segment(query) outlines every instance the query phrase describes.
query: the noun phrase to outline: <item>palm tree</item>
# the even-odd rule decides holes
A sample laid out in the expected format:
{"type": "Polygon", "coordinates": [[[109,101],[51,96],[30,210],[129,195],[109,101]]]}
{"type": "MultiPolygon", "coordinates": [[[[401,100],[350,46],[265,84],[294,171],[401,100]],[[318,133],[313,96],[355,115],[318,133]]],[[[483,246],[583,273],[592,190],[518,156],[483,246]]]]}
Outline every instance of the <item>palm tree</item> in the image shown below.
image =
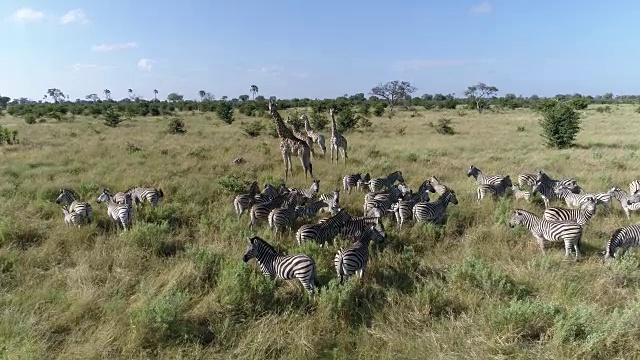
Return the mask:
{"type": "Polygon", "coordinates": [[[201,101],[203,101],[205,96],[206,96],[206,92],[203,90],[199,90],[198,93],[201,99],[201,101]]]}
{"type": "Polygon", "coordinates": [[[259,91],[259,89],[257,85],[251,85],[250,90],[250,91],[252,94],[252,100],[255,100],[255,96],[259,91]]]}
{"type": "Polygon", "coordinates": [[[107,101],[109,101],[111,98],[111,91],[108,89],[104,89],[103,92],[107,101]]]}
{"type": "Polygon", "coordinates": [[[156,89],[153,90],[154,96],[154,101],[157,101],[157,98],[158,90],[156,89]]]}
{"type": "Polygon", "coordinates": [[[130,99],[133,99],[134,95],[133,97],[133,91],[130,87],[128,90],[128,92],[130,99]]]}

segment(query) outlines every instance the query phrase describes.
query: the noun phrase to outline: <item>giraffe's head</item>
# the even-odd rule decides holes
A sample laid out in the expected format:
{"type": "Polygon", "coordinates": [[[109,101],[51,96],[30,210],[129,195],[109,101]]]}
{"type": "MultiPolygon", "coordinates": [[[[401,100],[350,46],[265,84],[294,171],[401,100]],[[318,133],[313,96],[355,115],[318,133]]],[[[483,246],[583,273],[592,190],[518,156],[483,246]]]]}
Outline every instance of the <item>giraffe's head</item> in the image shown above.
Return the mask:
{"type": "Polygon", "coordinates": [[[271,99],[270,99],[268,103],[268,109],[270,113],[272,115],[277,112],[277,110],[275,102],[271,99]]]}
{"type": "Polygon", "coordinates": [[[308,118],[306,114],[302,114],[299,118],[301,120],[305,122],[309,121],[308,120],[308,118]]]}

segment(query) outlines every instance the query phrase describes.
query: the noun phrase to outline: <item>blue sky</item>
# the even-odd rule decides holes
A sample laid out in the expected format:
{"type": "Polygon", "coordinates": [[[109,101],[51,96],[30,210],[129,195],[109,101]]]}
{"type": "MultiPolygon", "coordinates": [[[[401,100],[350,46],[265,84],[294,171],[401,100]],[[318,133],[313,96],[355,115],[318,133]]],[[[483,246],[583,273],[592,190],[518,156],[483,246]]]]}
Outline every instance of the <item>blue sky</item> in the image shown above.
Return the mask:
{"type": "Polygon", "coordinates": [[[408,80],[418,87],[418,93],[463,93],[467,86],[481,81],[499,88],[501,93],[552,95],[559,93],[614,94],[640,94],[640,73],[637,69],[640,2],[628,0],[606,2],[585,0],[550,1],[479,0],[317,1],[290,0],[200,1],[131,0],[87,1],[56,0],[10,1],[0,1],[0,32],[3,36],[0,54],[0,95],[40,99],[48,88],[57,87],[74,99],[109,88],[116,99],[126,97],[128,87],[149,100],[155,88],[163,100],[169,92],[178,92],[189,98],[197,98],[197,90],[206,90],[219,98],[224,95],[230,98],[249,93],[250,85],[257,84],[263,96],[324,98],[369,91],[377,83],[393,80],[408,80]]]}

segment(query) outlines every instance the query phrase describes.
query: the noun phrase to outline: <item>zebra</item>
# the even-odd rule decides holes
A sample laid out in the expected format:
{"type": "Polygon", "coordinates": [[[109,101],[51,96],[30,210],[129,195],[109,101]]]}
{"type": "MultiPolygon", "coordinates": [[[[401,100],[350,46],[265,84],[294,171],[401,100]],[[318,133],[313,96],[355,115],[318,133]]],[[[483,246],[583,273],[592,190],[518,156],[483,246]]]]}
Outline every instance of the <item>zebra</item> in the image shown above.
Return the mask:
{"type": "Polygon", "coordinates": [[[611,197],[615,198],[620,202],[621,206],[627,217],[627,219],[630,219],[629,211],[635,211],[640,210],[640,202],[633,202],[633,197],[628,194],[623,190],[617,187],[613,187],[607,192],[611,197]]]}
{"type": "Polygon", "coordinates": [[[344,176],[342,180],[343,186],[343,190],[349,194],[350,196],[352,189],[356,188],[354,189],[360,190],[362,186],[363,182],[363,178],[360,172],[355,174],[349,174],[344,176]]]}
{"type": "Polygon", "coordinates": [[[615,254],[617,249],[622,249],[619,256],[623,256],[627,252],[630,247],[636,247],[640,246],[640,224],[633,224],[625,227],[617,228],[613,233],[606,245],[604,253],[604,261],[606,265],[611,259],[615,259],[615,254]]]}
{"type": "Polygon", "coordinates": [[[345,209],[341,209],[337,214],[329,218],[322,219],[317,224],[304,224],[297,230],[296,235],[297,244],[300,245],[307,241],[314,241],[322,246],[326,242],[332,243],[335,236],[339,233],[340,229],[351,217],[345,209]]]}
{"type": "Polygon", "coordinates": [[[419,202],[421,201],[429,203],[430,199],[428,193],[431,192],[437,192],[436,188],[432,184],[431,180],[426,180],[421,186],[418,193],[398,200],[397,202],[393,203],[388,211],[394,213],[398,226],[398,230],[400,230],[405,222],[413,218],[413,207],[419,202]]]}
{"type": "Polygon", "coordinates": [[[296,191],[305,198],[309,200],[315,200],[315,199],[320,188],[320,180],[315,178],[312,182],[311,186],[307,189],[289,188],[289,191],[292,192],[296,191]]]}
{"type": "Polygon", "coordinates": [[[124,192],[118,192],[112,195],[108,189],[105,189],[110,195],[114,203],[122,205],[125,204],[129,205],[133,205],[133,198],[130,193],[124,192]]]}
{"type": "Polygon", "coordinates": [[[69,206],[68,208],[70,212],[74,212],[80,214],[86,219],[89,224],[92,220],[92,210],[91,205],[87,202],[83,202],[77,201],[75,196],[72,190],[68,189],[60,189],[59,194],[55,201],[56,204],[60,204],[66,202],[69,206]]]}
{"type": "Polygon", "coordinates": [[[363,216],[373,216],[371,212],[374,209],[379,209],[381,214],[385,213],[391,208],[391,204],[397,202],[401,194],[399,190],[392,186],[389,192],[379,192],[373,193],[371,192],[365,195],[364,203],[363,208],[363,216]]]}
{"type": "Polygon", "coordinates": [[[558,188],[566,188],[565,183],[561,182],[552,183],[541,181],[536,181],[536,184],[532,188],[531,192],[531,196],[535,196],[538,192],[539,193],[544,202],[545,208],[549,207],[551,201],[559,200],[563,199],[555,190],[558,188]]]}
{"type": "Polygon", "coordinates": [[[79,229],[84,222],[85,222],[85,217],[80,213],[69,211],[69,209],[68,205],[63,205],[62,208],[63,213],[64,217],[64,221],[68,228],[71,225],[76,225],[79,229]]]}
{"type": "Polygon", "coordinates": [[[629,192],[631,195],[635,195],[636,193],[640,192],[640,180],[634,180],[629,183],[629,192]]]}
{"type": "Polygon", "coordinates": [[[298,192],[292,192],[294,193],[281,194],[274,198],[270,200],[265,202],[255,203],[251,208],[249,213],[250,215],[249,223],[248,225],[250,230],[253,230],[253,226],[259,220],[268,220],[269,215],[273,209],[280,207],[288,198],[294,197],[298,200],[298,192]]]}
{"type": "Polygon", "coordinates": [[[582,226],[574,222],[568,221],[551,221],[538,217],[532,213],[522,209],[515,209],[508,225],[512,228],[519,225],[526,227],[536,239],[541,252],[545,254],[544,240],[555,242],[564,242],[565,248],[565,259],[567,259],[573,250],[576,253],[575,258],[576,262],[579,257],[581,239],[583,230],[582,226]]]}
{"type": "Polygon", "coordinates": [[[279,254],[273,247],[263,239],[257,236],[248,239],[248,246],[243,258],[243,262],[246,263],[254,257],[257,261],[264,276],[271,278],[282,279],[287,280],[298,279],[306,291],[313,297],[315,288],[319,288],[320,284],[317,277],[315,260],[306,254],[284,255],[279,254]]]}
{"type": "Polygon", "coordinates": [[[524,173],[523,174],[519,174],[517,178],[518,182],[518,185],[521,187],[532,186],[536,183],[538,174],[524,173]]]}
{"type": "Polygon", "coordinates": [[[253,181],[250,186],[249,192],[244,194],[240,194],[235,197],[233,201],[233,205],[239,220],[244,212],[250,209],[253,204],[257,202],[256,196],[259,192],[258,183],[257,181],[253,181]]]}
{"type": "Polygon", "coordinates": [[[566,187],[572,192],[579,195],[582,191],[581,187],[578,184],[576,180],[572,179],[568,179],[554,180],[550,178],[547,174],[540,170],[539,170],[536,178],[536,182],[540,181],[552,188],[562,187],[566,187]]]}
{"type": "Polygon", "coordinates": [[[361,280],[363,276],[369,259],[369,245],[372,240],[379,243],[383,241],[386,236],[386,234],[377,230],[374,226],[369,226],[361,235],[357,241],[345,249],[343,248],[339,249],[334,258],[334,264],[337,274],[340,279],[340,284],[343,284],[346,279],[355,273],[361,280]]]}
{"type": "MultiPolygon", "coordinates": [[[[317,200],[317,201],[307,204],[304,206],[302,211],[301,216],[305,218],[311,218],[314,216],[323,209],[329,208],[331,209],[330,205],[326,203],[327,202],[321,200],[317,200]]],[[[336,211],[336,209],[332,209],[332,211],[336,211]]]]}
{"type": "Polygon", "coordinates": [[[369,173],[366,173],[362,178],[362,179],[357,181],[356,188],[359,191],[363,191],[366,185],[368,188],[371,179],[369,173]]]}
{"type": "Polygon", "coordinates": [[[328,212],[335,214],[341,208],[340,203],[340,190],[336,188],[333,193],[332,195],[324,194],[320,195],[320,200],[326,203],[328,205],[322,209],[323,211],[328,212]]]}
{"type": "Polygon", "coordinates": [[[515,199],[523,199],[527,201],[530,201],[531,194],[529,191],[521,190],[519,186],[514,184],[513,186],[512,184],[512,192],[514,195],[515,199]]]}
{"type": "Polygon", "coordinates": [[[163,193],[162,189],[158,188],[154,188],[134,187],[124,192],[130,194],[132,199],[135,203],[136,210],[140,206],[146,201],[150,203],[154,207],[158,205],[159,200],[163,198],[163,193]]]}
{"type": "Polygon", "coordinates": [[[471,164],[467,172],[468,177],[472,176],[475,178],[477,185],[486,184],[499,184],[505,176],[499,175],[484,175],[479,168],[475,167],[475,166],[471,164]]]}
{"type": "Polygon", "coordinates": [[[443,183],[435,176],[431,176],[430,180],[429,178],[430,183],[434,188],[435,192],[441,195],[449,188],[443,183]]]}
{"type": "Polygon", "coordinates": [[[379,177],[370,179],[369,184],[370,192],[376,192],[385,188],[389,188],[393,187],[393,186],[396,181],[401,183],[405,182],[401,171],[396,171],[384,177],[379,177]]]}
{"type": "Polygon", "coordinates": [[[593,196],[595,195],[583,193],[581,194],[576,194],[572,192],[567,188],[563,186],[559,186],[554,189],[554,191],[558,196],[559,198],[564,200],[567,205],[572,208],[579,208],[581,204],[587,196],[595,197],[593,196]]]}
{"type": "Polygon", "coordinates": [[[377,217],[352,217],[344,223],[339,232],[340,236],[345,239],[353,241],[357,241],[360,236],[370,227],[373,226],[379,232],[384,234],[384,227],[382,221],[377,217]]]}
{"type": "Polygon", "coordinates": [[[497,184],[493,184],[487,183],[478,185],[477,190],[477,199],[478,203],[481,202],[484,197],[490,194],[494,197],[504,197],[507,189],[513,186],[512,182],[509,176],[507,175],[497,184]]]}
{"type": "Polygon", "coordinates": [[[116,225],[117,229],[121,224],[124,231],[128,231],[127,230],[133,220],[131,204],[127,203],[123,204],[118,204],[114,202],[112,197],[107,189],[103,189],[102,194],[96,199],[97,203],[106,202],[107,206],[107,214],[112,223],[116,225]]]}
{"type": "Polygon", "coordinates": [[[297,197],[290,197],[285,203],[285,207],[276,208],[271,211],[268,216],[268,221],[270,229],[275,237],[278,233],[278,229],[282,229],[287,228],[291,233],[291,229],[300,212],[296,211],[297,207],[297,197]]]}
{"type": "Polygon", "coordinates": [[[458,204],[458,201],[454,191],[448,188],[436,201],[430,203],[426,202],[419,202],[415,204],[412,211],[414,220],[417,222],[423,222],[427,221],[442,222],[448,205],[449,203],[458,204]]]}
{"type": "Polygon", "coordinates": [[[589,220],[595,215],[597,202],[595,197],[591,196],[587,196],[585,199],[585,203],[578,209],[570,209],[558,207],[551,207],[546,209],[543,214],[543,219],[550,221],[570,221],[575,222],[584,227],[589,220]]]}

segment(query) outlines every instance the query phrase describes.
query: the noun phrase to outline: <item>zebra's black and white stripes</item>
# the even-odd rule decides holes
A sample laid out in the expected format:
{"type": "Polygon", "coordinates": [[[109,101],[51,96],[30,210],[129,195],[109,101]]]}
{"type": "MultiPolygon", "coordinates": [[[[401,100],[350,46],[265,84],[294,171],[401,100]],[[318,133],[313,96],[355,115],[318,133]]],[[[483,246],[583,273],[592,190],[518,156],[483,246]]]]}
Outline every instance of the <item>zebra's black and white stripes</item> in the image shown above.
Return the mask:
{"type": "Polygon", "coordinates": [[[256,236],[248,239],[248,247],[243,257],[245,263],[255,257],[263,274],[271,278],[273,277],[286,280],[298,279],[306,291],[313,296],[315,287],[319,287],[319,282],[316,273],[316,265],[314,259],[305,254],[285,255],[278,254],[271,245],[261,238],[256,236]]]}
{"type": "Polygon", "coordinates": [[[604,253],[604,258],[605,264],[609,259],[615,258],[616,249],[622,249],[620,256],[621,256],[631,247],[640,247],[640,224],[635,224],[616,229],[608,241],[604,253]]]}
{"type": "Polygon", "coordinates": [[[371,180],[368,172],[363,178],[360,172],[355,174],[349,174],[344,176],[342,180],[343,186],[343,190],[349,194],[351,194],[352,189],[356,188],[359,192],[365,183],[369,184],[367,183],[371,180]]]}
{"type": "Polygon", "coordinates": [[[113,201],[111,195],[107,189],[103,189],[102,193],[97,199],[97,203],[105,202],[107,205],[107,214],[112,223],[116,225],[116,227],[122,226],[124,231],[126,232],[132,221],[132,208],[130,204],[118,204],[113,201]]]}
{"type": "Polygon", "coordinates": [[[404,182],[404,179],[401,171],[396,171],[385,177],[380,177],[374,178],[369,181],[369,187],[371,192],[376,192],[384,189],[393,187],[393,186],[396,181],[401,183],[404,182]]]}
{"type": "Polygon", "coordinates": [[[575,222],[582,226],[583,226],[595,215],[597,202],[594,196],[587,196],[579,209],[571,209],[556,207],[551,207],[546,209],[543,214],[543,219],[550,221],[570,221],[575,222]]]}
{"type": "Polygon", "coordinates": [[[510,227],[521,225],[527,228],[537,240],[539,248],[543,254],[545,253],[544,240],[555,242],[564,242],[565,248],[565,259],[569,256],[573,250],[576,254],[575,256],[576,260],[579,258],[580,246],[583,228],[578,223],[567,221],[549,221],[539,217],[528,211],[521,209],[515,209],[509,223],[510,227]]]}
{"type": "Polygon", "coordinates": [[[458,204],[458,201],[454,191],[448,188],[435,202],[418,202],[413,208],[413,217],[416,222],[423,222],[427,221],[440,222],[444,219],[447,207],[449,203],[458,204]]]}
{"type": "Polygon", "coordinates": [[[310,241],[314,241],[322,246],[326,243],[332,243],[334,238],[335,238],[346,221],[352,217],[347,213],[345,209],[341,209],[337,214],[329,218],[320,220],[320,222],[315,224],[304,224],[297,230],[296,235],[297,244],[301,245],[305,242],[310,241]]]}
{"type": "Polygon", "coordinates": [[[379,232],[374,226],[370,226],[363,232],[357,241],[345,249],[339,249],[334,258],[334,265],[341,284],[349,277],[356,273],[361,280],[367,266],[369,255],[369,245],[371,241],[380,242],[386,237],[386,234],[379,232]]]}
{"type": "Polygon", "coordinates": [[[81,214],[76,212],[70,211],[69,210],[68,205],[63,205],[62,208],[63,213],[64,217],[64,221],[67,226],[67,227],[73,225],[77,226],[79,228],[85,221],[85,217],[81,214]]]}
{"type": "Polygon", "coordinates": [[[472,176],[475,178],[478,185],[485,184],[499,184],[505,176],[499,175],[484,175],[481,170],[473,165],[470,166],[467,172],[468,177],[472,176]]]}
{"type": "Polygon", "coordinates": [[[294,197],[287,199],[284,207],[277,208],[272,210],[271,211],[268,216],[268,221],[270,229],[274,236],[278,234],[278,230],[283,231],[286,227],[291,233],[291,229],[298,215],[297,206],[297,198],[294,197]]]}
{"type": "Polygon", "coordinates": [[[164,195],[162,189],[149,187],[150,188],[139,187],[135,187],[124,192],[130,194],[132,199],[135,203],[136,209],[142,204],[146,202],[150,203],[154,207],[158,205],[159,200],[163,198],[164,195]]]}
{"type": "Polygon", "coordinates": [[[501,179],[499,183],[495,184],[491,183],[479,184],[477,188],[477,201],[480,202],[484,199],[485,196],[489,195],[495,198],[500,197],[504,197],[507,189],[513,186],[512,182],[509,176],[505,176],[505,177],[501,179]]]}
{"type": "Polygon", "coordinates": [[[87,202],[81,202],[77,200],[72,190],[66,189],[60,189],[59,196],[55,199],[56,204],[60,204],[65,202],[69,205],[68,210],[71,212],[77,213],[83,216],[89,224],[92,220],[92,210],[91,205],[87,202]]]}

